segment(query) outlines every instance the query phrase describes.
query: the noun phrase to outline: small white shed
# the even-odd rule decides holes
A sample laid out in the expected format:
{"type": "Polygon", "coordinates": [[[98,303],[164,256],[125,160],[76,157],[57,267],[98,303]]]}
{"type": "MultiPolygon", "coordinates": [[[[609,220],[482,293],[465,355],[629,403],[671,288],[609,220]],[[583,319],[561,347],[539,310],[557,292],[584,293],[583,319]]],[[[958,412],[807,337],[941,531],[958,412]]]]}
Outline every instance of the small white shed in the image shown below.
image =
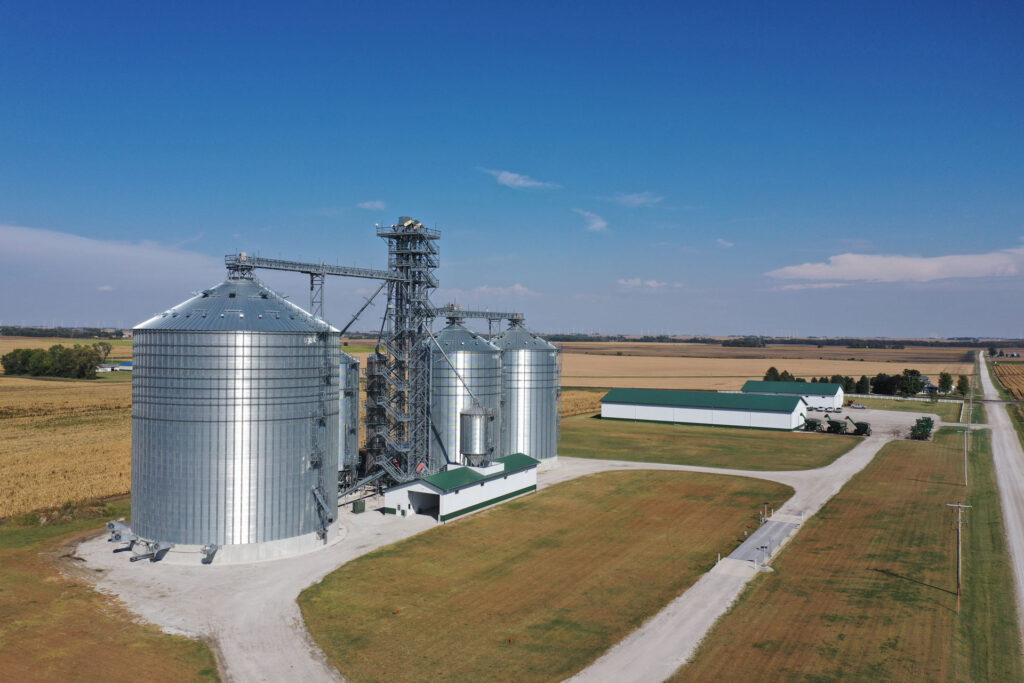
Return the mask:
{"type": "Polygon", "coordinates": [[[514,454],[493,460],[487,467],[475,467],[453,464],[449,464],[445,471],[426,477],[397,485],[385,491],[383,512],[407,517],[416,514],[428,514],[443,522],[474,511],[536,490],[538,461],[523,454],[514,454]]]}

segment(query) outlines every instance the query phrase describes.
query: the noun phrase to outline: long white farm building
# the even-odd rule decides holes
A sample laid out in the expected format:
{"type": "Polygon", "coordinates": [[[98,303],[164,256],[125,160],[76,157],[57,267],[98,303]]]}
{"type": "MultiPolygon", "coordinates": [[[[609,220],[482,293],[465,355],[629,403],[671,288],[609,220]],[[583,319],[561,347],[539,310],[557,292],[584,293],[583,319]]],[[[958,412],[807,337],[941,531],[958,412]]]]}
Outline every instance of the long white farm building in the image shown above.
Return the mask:
{"type": "Polygon", "coordinates": [[[828,408],[833,409],[841,407],[844,401],[844,394],[842,385],[833,383],[768,381],[747,381],[741,390],[746,394],[753,394],[787,396],[801,396],[810,408],[828,408]]]}
{"type": "Polygon", "coordinates": [[[788,430],[798,429],[806,419],[807,405],[800,396],[777,396],[753,394],[647,389],[618,389],[611,390],[602,398],[602,418],[683,423],[788,430]]]}

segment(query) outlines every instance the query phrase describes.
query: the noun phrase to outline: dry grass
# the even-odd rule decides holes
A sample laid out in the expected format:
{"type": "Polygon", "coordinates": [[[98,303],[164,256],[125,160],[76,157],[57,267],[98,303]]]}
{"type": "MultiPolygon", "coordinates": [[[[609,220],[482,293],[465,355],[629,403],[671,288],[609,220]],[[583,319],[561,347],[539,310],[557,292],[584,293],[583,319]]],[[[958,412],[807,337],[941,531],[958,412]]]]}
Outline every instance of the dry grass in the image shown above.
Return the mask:
{"type": "Polygon", "coordinates": [[[0,377],[0,475],[0,518],[39,508],[92,498],[101,498],[129,493],[130,488],[131,384],[127,382],[72,381],[0,377]]]}
{"type": "Polygon", "coordinates": [[[756,510],[764,501],[781,502],[793,493],[788,487],[752,479],[673,472],[610,472],[580,478],[501,505],[358,558],[303,592],[298,600],[309,631],[331,661],[348,680],[530,681],[560,680],[579,670],[681,593],[713,565],[717,551],[728,552],[741,542],[744,529],[756,528],[756,510]]]}
{"type": "Polygon", "coordinates": [[[183,681],[218,680],[216,666],[210,648],[201,642],[162,633],[157,627],[139,623],[115,600],[92,589],[82,577],[85,571],[73,553],[78,541],[97,532],[106,520],[128,515],[130,501],[122,500],[111,503],[44,511],[49,522],[40,526],[35,517],[22,523],[0,522],[0,680],[14,682],[43,681],[183,681]]]}
{"type": "Polygon", "coordinates": [[[111,344],[112,349],[107,359],[108,362],[132,360],[132,340],[110,340],[24,337],[0,336],[0,356],[6,354],[15,349],[22,348],[42,348],[46,349],[58,344],[72,348],[75,344],[89,346],[100,341],[105,341],[111,344]]]}
{"type": "Polygon", "coordinates": [[[561,417],[565,417],[596,413],[601,411],[601,400],[605,391],[571,390],[562,391],[560,413],[561,417]]]}
{"type": "Polygon", "coordinates": [[[1011,565],[1006,549],[987,431],[975,434],[969,494],[962,485],[962,436],[944,427],[932,442],[892,442],[809,522],[774,564],[774,573],[757,578],[710,633],[692,661],[678,672],[674,680],[761,681],[765,680],[962,681],[1020,681],[1024,675],[1012,591],[1011,565]],[[947,504],[959,500],[974,505],[965,531],[964,610],[957,616],[955,532],[947,504]]]}
{"type": "Polygon", "coordinates": [[[767,368],[773,365],[780,370],[788,370],[796,376],[811,377],[839,374],[858,378],[862,375],[872,376],[882,372],[889,374],[899,374],[907,367],[915,367],[924,374],[937,378],[940,372],[945,371],[955,374],[973,374],[973,364],[960,362],[916,363],[881,361],[855,361],[799,358],[775,359],[631,356],[597,355],[566,353],[562,356],[562,384],[568,386],[659,388],[672,389],[737,390],[749,379],[762,379],[767,368]]]}
{"type": "Polygon", "coordinates": [[[998,362],[993,364],[994,371],[997,378],[1008,391],[1018,400],[1024,399],[1024,363],[1000,363],[998,362]]]}

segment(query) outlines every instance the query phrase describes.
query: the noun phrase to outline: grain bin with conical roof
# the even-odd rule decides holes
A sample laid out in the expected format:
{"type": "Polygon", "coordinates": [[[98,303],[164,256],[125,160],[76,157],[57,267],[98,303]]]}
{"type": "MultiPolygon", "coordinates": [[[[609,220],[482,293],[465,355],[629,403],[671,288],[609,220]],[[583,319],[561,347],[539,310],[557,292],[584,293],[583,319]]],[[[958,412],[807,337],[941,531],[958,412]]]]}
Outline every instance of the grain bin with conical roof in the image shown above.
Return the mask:
{"type": "Polygon", "coordinates": [[[131,532],[154,548],[171,549],[167,558],[187,561],[202,554],[208,562],[250,561],[293,554],[321,547],[333,532],[337,506],[337,486],[340,341],[338,331],[249,277],[233,277],[138,325],[134,331],[132,486],[131,532]]]}
{"type": "Polygon", "coordinates": [[[484,338],[457,322],[453,322],[436,335],[437,345],[430,341],[431,355],[431,414],[430,459],[432,463],[443,462],[465,463],[461,442],[461,414],[474,406],[476,397],[479,406],[490,414],[490,423],[486,458],[496,457],[497,438],[500,432],[501,372],[501,355],[499,350],[484,338]]]}
{"type": "Polygon", "coordinates": [[[559,361],[557,348],[529,331],[519,321],[512,321],[509,328],[493,340],[493,344],[501,351],[503,399],[499,450],[501,456],[522,453],[541,461],[556,458],[559,430],[559,361]]]}

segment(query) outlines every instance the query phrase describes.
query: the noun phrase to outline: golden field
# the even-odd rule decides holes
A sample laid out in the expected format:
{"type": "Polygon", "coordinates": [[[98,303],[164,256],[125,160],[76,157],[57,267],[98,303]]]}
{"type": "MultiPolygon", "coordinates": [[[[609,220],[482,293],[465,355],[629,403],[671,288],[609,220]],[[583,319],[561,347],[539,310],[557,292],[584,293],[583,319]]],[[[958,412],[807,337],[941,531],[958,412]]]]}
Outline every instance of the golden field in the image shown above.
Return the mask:
{"type": "Polygon", "coordinates": [[[0,518],[35,509],[93,498],[104,498],[128,493],[130,489],[131,413],[131,385],[127,382],[82,381],[0,377],[0,518]]]}
{"type": "MultiPolygon", "coordinates": [[[[662,356],[640,356],[570,353],[562,354],[562,385],[577,387],[620,387],[719,390],[738,390],[746,380],[761,379],[770,365],[806,378],[840,374],[858,378],[862,375],[874,376],[879,373],[899,374],[906,368],[916,368],[926,375],[936,378],[943,371],[955,374],[973,374],[973,363],[949,361],[934,362],[884,361],[859,361],[801,358],[764,359],[760,358],[721,358],[662,356]]],[[[846,350],[847,353],[854,354],[864,350],[846,350]]]]}
{"type": "Polygon", "coordinates": [[[112,340],[24,337],[0,336],[0,357],[16,349],[23,348],[40,348],[47,349],[58,344],[67,347],[72,347],[76,345],[91,346],[100,341],[105,341],[111,344],[112,348],[106,362],[123,361],[132,361],[132,340],[112,340]]]}
{"type": "Polygon", "coordinates": [[[1016,400],[1024,399],[1024,363],[997,363],[993,365],[995,374],[999,381],[1013,396],[1016,400]]]}

